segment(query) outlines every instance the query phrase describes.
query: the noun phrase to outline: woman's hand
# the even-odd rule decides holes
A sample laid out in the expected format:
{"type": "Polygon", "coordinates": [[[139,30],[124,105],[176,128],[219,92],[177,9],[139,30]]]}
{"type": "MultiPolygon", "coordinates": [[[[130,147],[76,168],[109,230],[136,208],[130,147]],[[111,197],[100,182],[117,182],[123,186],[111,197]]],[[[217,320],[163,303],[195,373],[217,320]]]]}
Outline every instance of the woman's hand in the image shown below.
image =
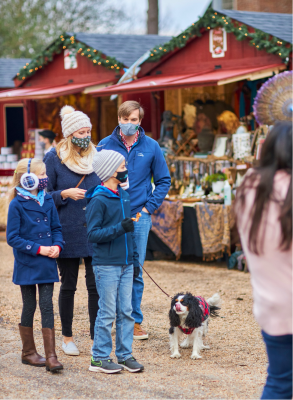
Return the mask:
{"type": "Polygon", "coordinates": [[[43,256],[49,256],[49,253],[51,249],[51,246],[40,246],[40,250],[39,254],[43,256]]]}
{"type": "Polygon", "coordinates": [[[73,188],[65,190],[64,189],[61,193],[61,196],[63,199],[70,198],[76,201],[84,198],[86,190],[77,188],[73,188]]]}
{"type": "Polygon", "coordinates": [[[49,252],[48,256],[51,258],[57,258],[59,255],[60,251],[59,246],[51,246],[49,252]]]}

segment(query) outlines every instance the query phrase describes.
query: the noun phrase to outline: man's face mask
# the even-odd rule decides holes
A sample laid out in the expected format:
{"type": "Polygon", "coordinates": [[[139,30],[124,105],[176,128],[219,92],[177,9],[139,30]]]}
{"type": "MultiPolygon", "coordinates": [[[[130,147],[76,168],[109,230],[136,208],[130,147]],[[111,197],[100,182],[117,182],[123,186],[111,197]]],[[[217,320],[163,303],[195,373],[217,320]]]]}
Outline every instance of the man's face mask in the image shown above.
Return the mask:
{"type": "Polygon", "coordinates": [[[126,170],[121,172],[117,172],[117,176],[115,176],[115,180],[116,179],[121,183],[125,183],[127,181],[128,177],[128,171],[126,168],[126,170]]]}
{"type": "Polygon", "coordinates": [[[89,136],[82,138],[78,138],[74,136],[73,135],[71,142],[72,140],[72,143],[83,149],[87,149],[88,148],[91,141],[91,136],[89,136]]]}
{"type": "Polygon", "coordinates": [[[139,125],[137,124],[127,123],[125,124],[119,123],[119,126],[122,132],[125,136],[133,136],[137,131],[139,127],[139,125]]]}

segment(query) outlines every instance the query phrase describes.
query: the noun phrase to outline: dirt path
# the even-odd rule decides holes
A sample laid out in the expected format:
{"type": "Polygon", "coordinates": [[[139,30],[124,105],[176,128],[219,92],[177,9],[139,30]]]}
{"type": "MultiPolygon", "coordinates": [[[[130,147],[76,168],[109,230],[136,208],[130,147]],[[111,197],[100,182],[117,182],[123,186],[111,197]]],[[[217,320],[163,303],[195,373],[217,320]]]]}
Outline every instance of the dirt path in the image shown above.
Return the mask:
{"type": "MultiPolygon", "coordinates": [[[[229,271],[218,264],[197,264],[173,262],[146,262],[145,267],[155,280],[171,295],[181,290],[208,297],[217,291],[221,294],[223,300],[221,318],[211,321],[207,342],[211,348],[202,352],[202,360],[190,360],[191,349],[181,349],[182,358],[174,360],[170,358],[168,342],[168,320],[169,300],[145,275],[145,290],[143,299],[144,325],[151,338],[146,341],[134,341],[133,354],[145,367],[145,371],[140,374],[123,373],[111,376],[89,372],[91,340],[88,333],[89,325],[87,313],[87,296],[84,277],[84,267],[81,266],[75,305],[74,332],[76,342],[81,352],[80,357],[67,357],[61,350],[61,329],[57,300],[59,289],[59,283],[55,286],[54,302],[57,349],[60,360],[64,365],[64,371],[58,374],[47,373],[44,368],[35,368],[23,365],[20,361],[21,343],[17,327],[21,311],[21,297],[19,287],[11,283],[13,264],[12,251],[3,240],[0,244],[1,263],[0,268],[0,398],[55,398],[70,399],[85,398],[140,399],[150,398],[155,399],[234,399],[238,398],[251,399],[259,397],[266,377],[266,357],[259,329],[252,316],[252,299],[249,275],[236,271],[229,271]]],[[[40,314],[39,309],[36,314],[35,333],[37,347],[43,355],[42,339],[40,332],[40,314]]]]}

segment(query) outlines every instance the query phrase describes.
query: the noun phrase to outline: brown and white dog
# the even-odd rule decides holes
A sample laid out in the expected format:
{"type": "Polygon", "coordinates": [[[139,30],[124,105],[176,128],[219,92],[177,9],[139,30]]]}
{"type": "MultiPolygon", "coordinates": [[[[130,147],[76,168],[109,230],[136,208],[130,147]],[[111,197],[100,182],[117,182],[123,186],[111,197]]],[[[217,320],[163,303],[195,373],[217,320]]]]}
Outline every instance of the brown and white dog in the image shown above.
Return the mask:
{"type": "Polygon", "coordinates": [[[209,346],[204,346],[202,337],[207,335],[208,331],[208,323],[209,317],[213,317],[218,316],[218,312],[220,303],[220,297],[218,293],[215,294],[206,301],[203,297],[198,296],[196,297],[189,293],[179,293],[173,297],[169,314],[170,324],[171,326],[169,330],[170,338],[171,358],[180,358],[181,354],[179,353],[179,337],[182,332],[187,335],[186,339],[180,344],[181,348],[187,348],[193,346],[191,358],[196,359],[201,358],[200,354],[200,350],[209,348],[209,346]]]}

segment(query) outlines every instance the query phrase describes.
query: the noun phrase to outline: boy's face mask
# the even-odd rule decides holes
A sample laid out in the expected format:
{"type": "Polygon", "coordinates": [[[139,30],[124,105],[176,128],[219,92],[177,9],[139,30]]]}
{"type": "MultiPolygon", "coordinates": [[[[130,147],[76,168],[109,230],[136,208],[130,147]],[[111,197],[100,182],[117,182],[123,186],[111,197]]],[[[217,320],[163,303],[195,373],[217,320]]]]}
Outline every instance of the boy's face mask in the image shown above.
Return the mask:
{"type": "Polygon", "coordinates": [[[87,149],[88,148],[91,141],[91,136],[83,137],[85,138],[80,138],[73,136],[71,140],[73,144],[74,144],[83,149],[87,149]]]}
{"type": "Polygon", "coordinates": [[[117,172],[117,176],[115,176],[115,180],[116,179],[121,183],[125,183],[127,181],[128,177],[128,171],[126,168],[126,170],[121,172],[117,172]]]}
{"type": "Polygon", "coordinates": [[[139,124],[126,123],[126,124],[119,123],[119,126],[123,134],[123,135],[128,136],[133,136],[137,131],[139,127],[139,124]]]}

